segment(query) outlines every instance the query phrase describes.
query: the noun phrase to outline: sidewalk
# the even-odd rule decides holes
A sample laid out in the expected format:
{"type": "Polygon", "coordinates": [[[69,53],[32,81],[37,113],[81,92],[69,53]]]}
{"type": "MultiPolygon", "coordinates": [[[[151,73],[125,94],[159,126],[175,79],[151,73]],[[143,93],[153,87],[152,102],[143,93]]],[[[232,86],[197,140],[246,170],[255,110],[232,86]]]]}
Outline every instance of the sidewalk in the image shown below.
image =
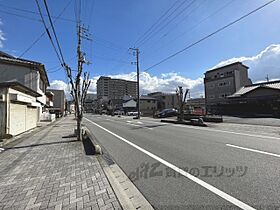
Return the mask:
{"type": "Polygon", "coordinates": [[[65,137],[71,135],[75,126],[75,122],[72,115],[63,119],[56,123],[25,139],[17,145],[7,148],[4,152],[0,153],[0,209],[121,209],[120,205],[96,157],[85,155],[83,144],[72,137],[65,137]]]}

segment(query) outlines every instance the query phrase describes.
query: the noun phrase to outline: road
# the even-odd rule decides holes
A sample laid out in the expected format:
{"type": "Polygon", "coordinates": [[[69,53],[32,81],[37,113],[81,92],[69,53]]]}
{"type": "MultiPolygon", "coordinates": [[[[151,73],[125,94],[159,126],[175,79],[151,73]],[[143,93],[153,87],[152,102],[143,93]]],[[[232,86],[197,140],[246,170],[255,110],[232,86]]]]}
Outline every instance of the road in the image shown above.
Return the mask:
{"type": "Polygon", "coordinates": [[[87,114],[84,122],[90,129],[99,142],[108,152],[153,206],[157,209],[238,209],[275,209],[280,207],[280,183],[279,179],[280,169],[279,165],[280,155],[280,138],[215,130],[210,128],[196,127],[181,125],[166,124],[150,118],[145,118],[138,120],[134,120],[130,117],[116,117],[92,115],[87,114]]]}

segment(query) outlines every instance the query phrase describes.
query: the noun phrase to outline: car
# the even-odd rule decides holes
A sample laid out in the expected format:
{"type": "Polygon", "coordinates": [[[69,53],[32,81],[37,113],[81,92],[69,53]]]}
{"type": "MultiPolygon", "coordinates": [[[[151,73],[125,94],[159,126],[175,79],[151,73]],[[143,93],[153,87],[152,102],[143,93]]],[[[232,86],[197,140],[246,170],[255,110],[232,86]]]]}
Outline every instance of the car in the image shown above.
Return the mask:
{"type": "Polygon", "coordinates": [[[158,118],[162,118],[176,116],[178,115],[178,111],[175,109],[173,108],[169,108],[171,109],[165,109],[160,112],[156,115],[158,118]]]}
{"type": "Polygon", "coordinates": [[[134,111],[130,112],[127,112],[127,115],[130,116],[137,116],[138,114],[138,112],[132,112],[134,111]]]}
{"type": "Polygon", "coordinates": [[[116,110],[115,112],[114,110],[114,115],[124,115],[124,111],[120,110],[116,110]]]}

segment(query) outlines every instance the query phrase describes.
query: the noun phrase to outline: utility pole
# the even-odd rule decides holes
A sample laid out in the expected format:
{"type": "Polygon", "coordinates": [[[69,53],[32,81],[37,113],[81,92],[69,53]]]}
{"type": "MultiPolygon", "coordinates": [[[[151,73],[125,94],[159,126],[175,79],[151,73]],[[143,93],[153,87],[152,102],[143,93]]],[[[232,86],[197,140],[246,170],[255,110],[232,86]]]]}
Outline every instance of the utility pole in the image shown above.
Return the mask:
{"type": "Polygon", "coordinates": [[[137,110],[138,114],[137,115],[137,119],[140,119],[140,84],[139,80],[140,82],[139,76],[140,78],[139,67],[139,54],[140,52],[138,48],[130,48],[130,50],[134,51],[136,55],[136,59],[137,75],[137,110]]]}
{"type": "Polygon", "coordinates": [[[81,78],[83,71],[83,64],[86,63],[84,55],[85,55],[81,50],[81,40],[84,39],[90,40],[88,37],[88,29],[85,28],[81,26],[80,21],[77,25],[77,34],[78,38],[77,51],[78,63],[77,65],[78,69],[75,80],[75,87],[74,91],[75,97],[76,114],[77,122],[77,139],[81,141],[81,124],[83,116],[84,104],[85,99],[86,97],[87,91],[90,85],[89,73],[84,73],[83,83],[81,87],[81,78]]]}
{"type": "Polygon", "coordinates": [[[268,81],[266,82],[269,82],[269,78],[268,73],[265,79],[268,81]]]}

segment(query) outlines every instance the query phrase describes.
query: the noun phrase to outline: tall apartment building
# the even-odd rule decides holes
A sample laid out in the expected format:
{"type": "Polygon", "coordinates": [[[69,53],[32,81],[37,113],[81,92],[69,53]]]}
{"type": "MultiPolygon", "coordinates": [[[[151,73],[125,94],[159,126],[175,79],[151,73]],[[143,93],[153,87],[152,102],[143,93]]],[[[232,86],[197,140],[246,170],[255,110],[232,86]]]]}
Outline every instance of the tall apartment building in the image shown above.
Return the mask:
{"type": "Polygon", "coordinates": [[[227,96],[231,95],[244,86],[252,84],[251,80],[248,77],[248,67],[240,62],[236,62],[231,64],[221,67],[214,69],[208,70],[205,74],[204,82],[205,94],[205,98],[207,111],[214,113],[219,112],[219,105],[226,103],[227,96]]]}
{"type": "Polygon", "coordinates": [[[121,99],[126,95],[133,96],[131,97],[136,97],[137,93],[137,82],[135,81],[131,81],[120,79],[113,79],[109,77],[106,77],[102,76],[98,79],[97,84],[97,98],[100,99],[109,99],[107,100],[114,99],[121,99]]]}

